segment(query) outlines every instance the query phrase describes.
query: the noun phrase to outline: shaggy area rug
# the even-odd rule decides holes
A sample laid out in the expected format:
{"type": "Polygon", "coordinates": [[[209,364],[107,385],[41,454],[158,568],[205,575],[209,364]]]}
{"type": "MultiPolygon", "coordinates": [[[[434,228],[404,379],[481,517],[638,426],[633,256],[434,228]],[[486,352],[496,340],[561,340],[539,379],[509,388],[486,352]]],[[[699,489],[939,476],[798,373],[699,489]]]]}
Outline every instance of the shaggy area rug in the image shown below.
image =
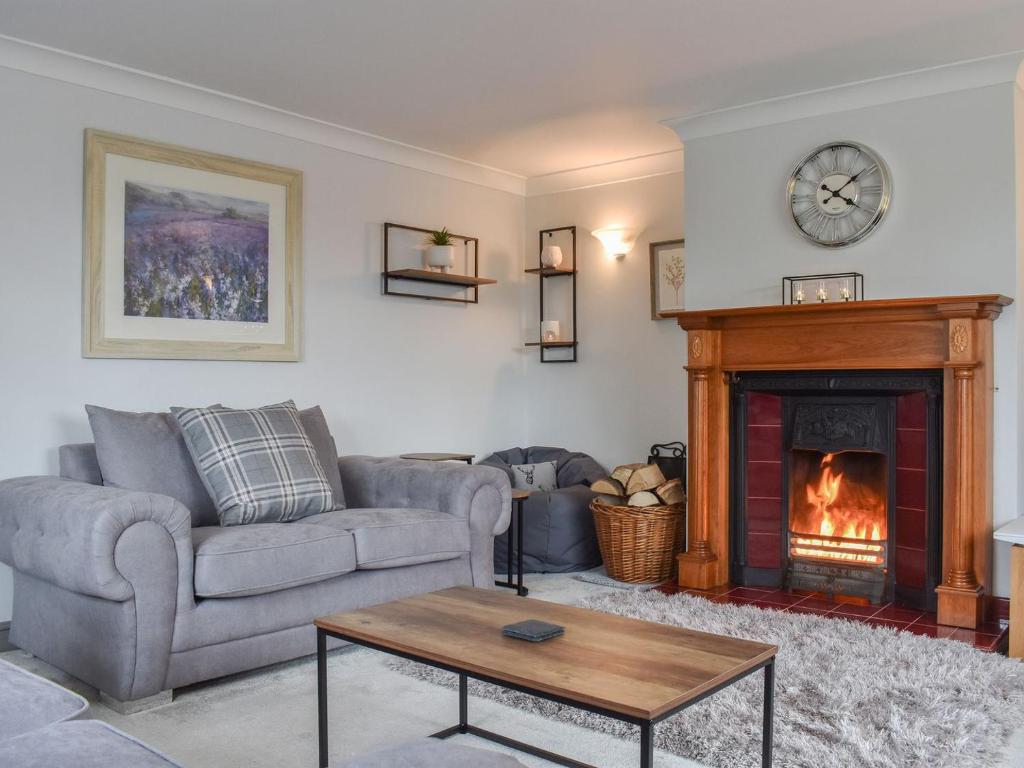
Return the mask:
{"type": "MultiPolygon", "coordinates": [[[[780,648],[776,664],[775,733],[775,766],[807,768],[982,768],[996,762],[1012,730],[1024,722],[1024,663],[977,650],[962,642],[930,638],[857,622],[717,603],[684,594],[669,596],[659,592],[621,592],[585,599],[581,606],[642,619],[775,644],[780,648]]],[[[760,766],[762,676],[759,672],[655,726],[655,747],[716,767],[733,768],[760,766]]],[[[470,680],[470,694],[637,741],[638,728],[568,707],[470,680]]],[[[396,658],[388,663],[403,673],[453,688],[457,683],[455,675],[396,658]]]]}

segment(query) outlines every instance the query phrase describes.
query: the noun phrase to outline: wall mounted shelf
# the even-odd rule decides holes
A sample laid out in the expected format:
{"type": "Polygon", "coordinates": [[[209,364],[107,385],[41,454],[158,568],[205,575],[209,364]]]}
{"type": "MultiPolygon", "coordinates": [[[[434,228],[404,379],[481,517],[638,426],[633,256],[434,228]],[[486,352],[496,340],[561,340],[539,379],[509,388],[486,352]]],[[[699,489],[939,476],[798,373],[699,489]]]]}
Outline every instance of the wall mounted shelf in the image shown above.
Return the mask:
{"type": "MultiPolygon", "coordinates": [[[[563,256],[567,257],[571,255],[571,261],[568,267],[546,267],[539,263],[537,267],[525,269],[525,273],[539,276],[539,319],[542,323],[546,319],[545,285],[547,278],[566,277],[570,278],[571,290],[571,314],[572,338],[567,340],[527,342],[525,347],[538,347],[540,351],[540,362],[547,363],[578,362],[577,313],[577,279],[578,269],[575,225],[539,230],[538,261],[545,247],[545,236],[553,246],[556,233],[565,233],[571,238],[568,254],[564,250],[565,238],[562,238],[563,256]],[[561,350],[557,355],[550,357],[545,353],[549,350],[561,350]],[[565,351],[570,351],[571,355],[565,355],[565,351]]],[[[552,286],[552,290],[565,290],[552,286]]]]}
{"type": "Polygon", "coordinates": [[[444,273],[418,269],[399,269],[389,271],[385,274],[392,279],[400,279],[414,281],[438,283],[463,286],[474,286],[496,284],[497,280],[453,273],[444,273]]]}
{"type": "Polygon", "coordinates": [[[383,246],[382,293],[388,295],[469,304],[478,304],[478,290],[480,286],[497,284],[497,280],[479,277],[479,240],[475,237],[451,234],[451,238],[462,245],[462,255],[465,272],[469,272],[471,263],[473,273],[442,272],[419,268],[392,268],[391,261],[401,248],[392,240],[400,234],[405,233],[404,251],[406,264],[414,258],[422,263],[421,250],[425,235],[431,234],[434,230],[386,222],[383,226],[383,246]],[[437,286],[437,293],[417,293],[409,291],[393,290],[392,281],[410,282],[437,286]],[[450,295],[453,289],[464,289],[456,295],[450,295]],[[449,289],[448,293],[441,292],[445,286],[449,289]]]}
{"type": "Polygon", "coordinates": [[[551,267],[539,267],[523,270],[528,274],[538,274],[542,277],[547,278],[553,277],[570,276],[576,274],[575,270],[569,269],[563,269],[551,267]]]}

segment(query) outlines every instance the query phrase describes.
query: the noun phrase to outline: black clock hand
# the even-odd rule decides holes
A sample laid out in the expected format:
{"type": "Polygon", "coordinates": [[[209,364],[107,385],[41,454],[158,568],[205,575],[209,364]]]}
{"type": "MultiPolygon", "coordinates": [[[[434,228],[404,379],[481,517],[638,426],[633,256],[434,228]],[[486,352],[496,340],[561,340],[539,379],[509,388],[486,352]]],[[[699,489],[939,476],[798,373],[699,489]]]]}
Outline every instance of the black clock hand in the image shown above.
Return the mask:
{"type": "Polygon", "coordinates": [[[850,178],[850,182],[856,181],[859,177],[861,175],[865,173],[871,173],[877,168],[877,164],[872,164],[872,165],[862,169],[852,176],[850,178]]]}

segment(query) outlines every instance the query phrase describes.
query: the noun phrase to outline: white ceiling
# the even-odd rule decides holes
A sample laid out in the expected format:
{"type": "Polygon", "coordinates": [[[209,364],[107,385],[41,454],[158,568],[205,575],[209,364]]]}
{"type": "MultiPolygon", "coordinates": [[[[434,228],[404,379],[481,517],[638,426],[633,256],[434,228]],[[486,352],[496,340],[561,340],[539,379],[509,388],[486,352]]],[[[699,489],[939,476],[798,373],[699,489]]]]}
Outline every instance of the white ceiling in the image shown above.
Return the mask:
{"type": "Polygon", "coordinates": [[[1024,0],[479,0],[66,0],[0,0],[0,33],[183,81],[529,177],[677,149],[678,137],[657,121],[774,97],[1024,48],[1024,0]]]}

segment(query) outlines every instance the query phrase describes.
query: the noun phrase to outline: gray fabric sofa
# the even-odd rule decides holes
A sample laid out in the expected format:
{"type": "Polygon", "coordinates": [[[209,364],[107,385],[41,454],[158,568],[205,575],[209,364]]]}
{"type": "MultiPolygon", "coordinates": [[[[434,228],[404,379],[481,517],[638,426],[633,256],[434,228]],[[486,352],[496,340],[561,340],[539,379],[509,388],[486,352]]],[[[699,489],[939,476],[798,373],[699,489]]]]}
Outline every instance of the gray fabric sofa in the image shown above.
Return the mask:
{"type": "MultiPolygon", "coordinates": [[[[511,466],[556,461],[557,490],[533,493],[523,502],[524,524],[524,571],[535,573],[560,573],[585,570],[598,566],[602,562],[589,504],[596,494],[589,490],[590,484],[609,473],[589,455],[560,448],[536,446],[499,451],[482,460],[477,466],[491,466],[501,470],[514,482],[511,466]]],[[[495,540],[495,567],[500,574],[507,569],[507,538],[509,531],[495,540]]]]}
{"type": "Polygon", "coordinates": [[[0,559],[14,570],[14,600],[10,642],[99,689],[110,705],[130,712],[132,703],[155,696],[165,702],[173,688],[314,653],[316,636],[311,621],[319,616],[456,585],[493,585],[493,537],[508,528],[511,489],[506,475],[494,468],[355,456],[338,459],[347,508],[289,523],[193,527],[189,510],[174,497],[105,487],[91,443],[60,448],[60,477],[26,477],[0,481],[0,559]]]}

